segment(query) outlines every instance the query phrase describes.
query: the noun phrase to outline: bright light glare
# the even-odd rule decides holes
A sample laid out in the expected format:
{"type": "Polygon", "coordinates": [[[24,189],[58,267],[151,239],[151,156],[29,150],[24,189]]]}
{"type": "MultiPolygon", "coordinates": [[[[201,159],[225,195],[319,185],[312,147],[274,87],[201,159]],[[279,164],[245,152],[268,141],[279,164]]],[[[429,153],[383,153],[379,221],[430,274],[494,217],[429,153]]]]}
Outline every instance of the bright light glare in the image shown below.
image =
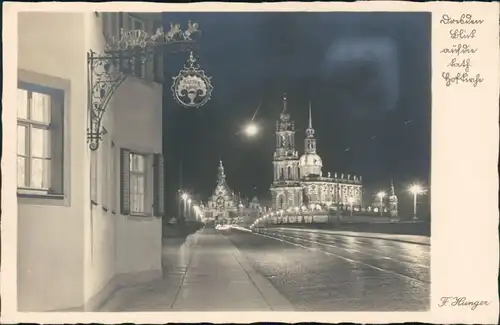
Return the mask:
{"type": "Polygon", "coordinates": [[[409,191],[413,194],[420,194],[424,193],[424,190],[417,184],[412,185],[409,189],[409,191]]]}
{"type": "Polygon", "coordinates": [[[380,198],[384,198],[386,195],[386,193],[384,192],[380,192],[376,195],[380,198]]]}
{"type": "Polygon", "coordinates": [[[348,203],[352,205],[354,202],[354,198],[350,197],[348,199],[348,203]]]}
{"type": "Polygon", "coordinates": [[[181,196],[181,197],[183,200],[187,200],[189,196],[187,195],[189,194],[183,193],[181,196]]]}
{"type": "Polygon", "coordinates": [[[188,204],[189,204],[193,201],[190,199],[187,200],[188,204]]]}
{"type": "Polygon", "coordinates": [[[255,123],[251,123],[246,126],[244,131],[247,136],[255,136],[258,132],[258,128],[256,124],[255,123]]]}

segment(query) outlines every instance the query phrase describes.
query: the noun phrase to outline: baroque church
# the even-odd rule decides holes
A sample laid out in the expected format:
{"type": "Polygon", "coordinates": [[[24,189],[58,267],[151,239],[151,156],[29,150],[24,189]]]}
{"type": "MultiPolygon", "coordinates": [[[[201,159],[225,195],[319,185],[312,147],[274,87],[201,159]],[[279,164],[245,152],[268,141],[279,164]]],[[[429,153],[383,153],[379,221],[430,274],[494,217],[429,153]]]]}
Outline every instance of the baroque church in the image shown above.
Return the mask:
{"type": "Polygon", "coordinates": [[[273,158],[274,179],[270,189],[272,197],[272,209],[277,210],[287,210],[304,207],[317,206],[331,206],[335,209],[339,205],[346,205],[358,207],[362,205],[362,178],[355,175],[330,173],[325,177],[322,171],[323,166],[321,158],[317,152],[316,147],[315,131],[312,125],[312,118],[311,105],[309,105],[309,124],[305,132],[304,147],[305,152],[300,157],[295,145],[295,127],[294,122],[287,111],[287,100],[286,95],[283,99],[283,109],[276,126],[276,148],[273,158]]]}

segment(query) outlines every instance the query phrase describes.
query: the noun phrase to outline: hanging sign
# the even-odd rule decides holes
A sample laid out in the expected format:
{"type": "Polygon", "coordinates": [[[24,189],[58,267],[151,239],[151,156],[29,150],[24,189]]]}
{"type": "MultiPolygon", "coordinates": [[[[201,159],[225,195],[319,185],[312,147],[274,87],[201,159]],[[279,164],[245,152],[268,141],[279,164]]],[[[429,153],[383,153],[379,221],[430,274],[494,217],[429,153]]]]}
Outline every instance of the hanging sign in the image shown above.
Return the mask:
{"type": "Polygon", "coordinates": [[[173,83],[171,88],[172,90],[174,99],[181,105],[185,107],[197,108],[203,106],[210,100],[213,87],[211,83],[211,77],[206,76],[204,71],[200,69],[198,64],[197,64],[192,52],[191,52],[186,64],[176,77],[173,77],[173,83]]]}

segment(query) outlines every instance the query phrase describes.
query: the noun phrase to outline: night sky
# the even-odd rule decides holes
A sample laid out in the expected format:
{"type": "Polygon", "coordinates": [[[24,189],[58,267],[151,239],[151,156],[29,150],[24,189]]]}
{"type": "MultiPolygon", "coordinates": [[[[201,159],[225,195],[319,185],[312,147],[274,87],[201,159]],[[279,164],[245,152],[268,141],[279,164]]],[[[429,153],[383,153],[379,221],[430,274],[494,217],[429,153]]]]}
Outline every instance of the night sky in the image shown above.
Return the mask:
{"type": "Polygon", "coordinates": [[[167,190],[172,194],[177,190],[179,177],[179,157],[183,157],[183,188],[206,198],[214,189],[219,158],[223,158],[229,186],[243,195],[253,195],[255,186],[258,197],[268,197],[272,174],[272,157],[275,145],[274,130],[282,105],[283,93],[287,94],[289,111],[295,123],[299,154],[303,153],[304,130],[307,126],[308,102],[312,101],[313,125],[316,131],[317,149],[323,160],[323,176],[329,172],[362,175],[367,194],[376,189],[388,189],[392,177],[398,191],[414,180],[428,186],[430,171],[430,157],[431,61],[430,57],[431,13],[338,13],[164,13],[164,22],[168,28],[171,21],[181,23],[184,29],[189,19],[198,22],[203,34],[196,54],[201,66],[212,79],[214,89],[212,98],[204,107],[196,109],[181,108],[172,98],[170,78],[178,73],[187,58],[187,54],[168,55],[165,71],[166,81],[164,95],[164,149],[166,161],[167,190]],[[263,129],[257,138],[249,139],[240,133],[242,126],[251,119],[260,102],[260,109],[255,120],[263,129]]]}

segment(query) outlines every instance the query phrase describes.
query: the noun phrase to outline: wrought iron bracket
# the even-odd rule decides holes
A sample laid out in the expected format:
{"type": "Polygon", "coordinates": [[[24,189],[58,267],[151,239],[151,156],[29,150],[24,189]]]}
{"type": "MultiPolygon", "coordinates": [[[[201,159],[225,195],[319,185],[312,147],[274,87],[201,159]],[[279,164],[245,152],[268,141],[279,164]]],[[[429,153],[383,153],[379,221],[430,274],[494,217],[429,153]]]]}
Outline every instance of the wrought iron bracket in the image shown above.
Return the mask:
{"type": "Polygon", "coordinates": [[[103,133],[101,123],[109,102],[116,91],[126,78],[127,74],[122,73],[118,68],[117,58],[111,55],[99,55],[91,50],[88,54],[87,63],[89,68],[88,75],[89,82],[88,103],[89,107],[88,114],[89,117],[87,133],[87,139],[90,150],[97,150],[102,139],[103,133]]]}
{"type": "Polygon", "coordinates": [[[171,24],[168,32],[164,33],[162,28],[157,29],[156,33],[151,35],[141,30],[121,31],[119,38],[112,38],[106,45],[103,53],[97,53],[90,50],[87,55],[88,79],[88,116],[87,141],[91,150],[97,150],[103,137],[102,120],[112,97],[130,73],[125,67],[132,67],[135,62],[144,63],[151,60],[155,54],[161,54],[191,51],[196,48],[197,42],[193,36],[201,33],[197,24],[190,21],[186,30],[182,31],[179,24],[171,24]]]}

